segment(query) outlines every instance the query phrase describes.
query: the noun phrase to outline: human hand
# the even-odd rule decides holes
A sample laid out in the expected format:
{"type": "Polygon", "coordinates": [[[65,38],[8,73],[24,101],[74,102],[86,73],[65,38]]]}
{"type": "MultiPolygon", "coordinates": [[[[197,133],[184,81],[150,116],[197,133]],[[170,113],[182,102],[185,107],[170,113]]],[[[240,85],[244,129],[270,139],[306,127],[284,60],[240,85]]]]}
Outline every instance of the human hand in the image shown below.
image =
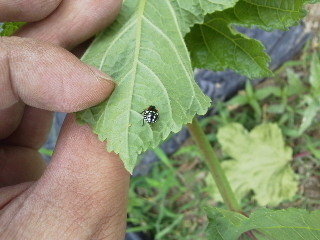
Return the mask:
{"type": "MultiPolygon", "coordinates": [[[[0,39],[0,188],[0,238],[5,240],[78,239],[123,239],[125,227],[126,209],[126,199],[129,181],[129,176],[117,155],[106,152],[104,143],[99,142],[88,127],[76,125],[73,115],[68,116],[62,129],[52,161],[47,169],[38,151],[39,147],[43,144],[51,125],[52,111],[73,112],[83,109],[98,103],[111,94],[114,86],[103,73],[80,62],[75,56],[63,49],[44,42],[21,38],[12,37],[0,39]]],[[[28,24],[17,35],[41,39],[70,49],[88,38],[114,19],[121,2],[117,0],[92,1],[80,0],[47,1],[47,5],[43,5],[46,1],[42,0],[0,0],[0,21],[28,21],[37,20],[38,22],[28,24]]]]}

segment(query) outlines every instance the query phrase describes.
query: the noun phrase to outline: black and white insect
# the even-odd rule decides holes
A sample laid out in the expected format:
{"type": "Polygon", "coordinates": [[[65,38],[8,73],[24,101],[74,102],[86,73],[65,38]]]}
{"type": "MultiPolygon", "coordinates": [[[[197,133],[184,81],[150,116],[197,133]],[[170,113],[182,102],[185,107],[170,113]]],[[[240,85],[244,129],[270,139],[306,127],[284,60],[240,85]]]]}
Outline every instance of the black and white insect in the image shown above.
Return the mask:
{"type": "Polygon", "coordinates": [[[143,124],[144,126],[144,121],[145,121],[150,124],[151,123],[156,123],[159,118],[159,113],[155,106],[149,106],[148,108],[144,110],[141,114],[143,114],[143,124]]]}

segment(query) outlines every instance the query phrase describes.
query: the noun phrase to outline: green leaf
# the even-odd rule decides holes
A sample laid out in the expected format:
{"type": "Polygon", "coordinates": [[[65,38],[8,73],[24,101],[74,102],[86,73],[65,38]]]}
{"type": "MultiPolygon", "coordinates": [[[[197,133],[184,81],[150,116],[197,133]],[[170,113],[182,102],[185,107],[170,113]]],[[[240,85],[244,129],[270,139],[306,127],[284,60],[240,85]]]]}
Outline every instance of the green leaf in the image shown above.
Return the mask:
{"type": "Polygon", "coordinates": [[[257,238],[263,240],[271,239],[284,240],[297,240],[295,239],[315,240],[320,239],[320,211],[315,211],[310,213],[303,209],[272,210],[266,209],[260,209],[252,214],[249,221],[243,223],[247,229],[253,229],[258,231],[257,238]]]}
{"type": "Polygon", "coordinates": [[[267,112],[272,113],[281,114],[285,112],[286,108],[287,107],[283,104],[273,104],[269,106],[268,105],[267,112]]]}
{"type": "MultiPolygon", "coordinates": [[[[254,198],[260,206],[268,205],[274,206],[285,200],[291,199],[297,191],[298,182],[296,176],[290,166],[290,162],[292,158],[292,149],[285,145],[281,131],[278,125],[269,123],[260,125],[248,132],[241,124],[233,123],[219,129],[217,134],[218,140],[222,147],[224,153],[231,157],[233,160],[223,161],[222,165],[230,182],[232,187],[239,199],[247,195],[251,191],[255,192],[254,198]]],[[[221,199],[218,193],[214,193],[215,199],[221,199]]]]}
{"type": "Polygon", "coordinates": [[[310,70],[310,76],[309,81],[312,87],[312,90],[315,96],[319,98],[320,90],[320,60],[317,54],[315,53],[314,52],[312,59],[310,70]]]}
{"type": "Polygon", "coordinates": [[[253,78],[263,77],[272,75],[272,72],[268,69],[268,64],[270,61],[270,57],[264,52],[265,48],[259,41],[249,38],[243,34],[238,33],[230,26],[230,22],[226,21],[226,19],[217,17],[213,14],[211,17],[207,17],[204,24],[194,26],[191,31],[186,37],[187,46],[190,51],[193,67],[209,69],[216,71],[222,71],[228,69],[232,69],[241,74],[253,78]]]}
{"type": "Polygon", "coordinates": [[[23,22],[5,22],[7,23],[0,24],[0,36],[10,36],[12,35],[20,28],[26,23],[23,22]]]}
{"type": "Polygon", "coordinates": [[[219,208],[208,207],[204,210],[206,210],[209,223],[207,227],[207,235],[209,240],[227,240],[238,239],[242,233],[241,228],[242,222],[246,220],[246,217],[239,213],[226,210],[219,208]]]}
{"type": "Polygon", "coordinates": [[[150,148],[155,148],[161,142],[168,137],[171,132],[178,132],[184,124],[189,123],[196,114],[205,114],[210,104],[210,99],[204,95],[195,82],[190,59],[183,37],[195,23],[203,21],[204,15],[210,11],[222,10],[228,7],[232,7],[237,1],[233,0],[226,4],[225,0],[181,0],[177,1],[165,0],[161,1],[155,0],[126,0],[117,21],[108,29],[99,35],[84,55],[83,60],[87,63],[95,66],[111,75],[115,80],[117,86],[111,97],[106,101],[95,107],[84,111],[78,114],[78,119],[91,125],[101,141],[108,141],[107,150],[119,153],[128,171],[132,172],[139,154],[150,148]],[[154,124],[143,124],[142,111],[152,105],[158,109],[160,116],[158,121],[154,124]]]}
{"type": "Polygon", "coordinates": [[[183,0],[170,1],[175,5],[177,10],[176,13],[179,19],[183,19],[184,20],[179,22],[181,22],[181,29],[184,34],[188,32],[193,25],[198,24],[202,24],[206,14],[224,10],[232,7],[240,0],[183,0]]]}
{"type": "Polygon", "coordinates": [[[44,155],[52,157],[51,156],[53,155],[54,151],[49,149],[44,148],[40,148],[42,149],[39,149],[39,153],[43,154],[44,155]]]}
{"type": "Polygon", "coordinates": [[[228,9],[220,13],[212,14],[219,18],[223,18],[232,23],[249,27],[256,26],[262,29],[269,31],[275,29],[288,30],[289,27],[299,24],[300,20],[306,16],[306,12],[305,8],[306,4],[319,2],[319,0],[310,1],[310,0],[244,0],[240,0],[233,9],[228,9]]]}
{"type": "Polygon", "coordinates": [[[293,71],[292,69],[288,68],[287,71],[288,84],[287,88],[287,92],[288,96],[296,95],[299,94],[304,93],[305,90],[306,92],[306,88],[303,83],[298,74],[293,71]]]}
{"type": "Polygon", "coordinates": [[[308,105],[307,106],[305,110],[304,108],[302,121],[299,130],[299,135],[300,135],[306,131],[311,125],[316,116],[320,109],[320,105],[318,102],[311,98],[307,98],[306,100],[308,105]]]}
{"type": "Polygon", "coordinates": [[[202,158],[202,154],[201,154],[200,150],[197,145],[187,145],[189,146],[184,146],[179,149],[173,156],[177,157],[180,156],[184,156],[190,158],[202,158]]]}
{"type": "Polygon", "coordinates": [[[305,210],[301,209],[274,210],[266,209],[260,209],[251,214],[250,218],[246,218],[238,213],[216,208],[207,208],[209,223],[207,231],[209,240],[218,240],[222,239],[227,240],[237,240],[240,236],[242,234],[249,231],[259,240],[268,240],[272,239],[281,240],[299,240],[303,239],[308,240],[316,240],[320,239],[320,211],[309,212],[305,210]]]}
{"type": "Polygon", "coordinates": [[[280,87],[274,86],[268,86],[256,90],[255,93],[255,97],[259,100],[261,101],[267,98],[272,95],[279,96],[281,95],[281,91],[280,87]]]}
{"type": "Polygon", "coordinates": [[[231,99],[226,103],[228,107],[229,106],[232,107],[232,108],[241,106],[245,105],[249,103],[249,99],[246,94],[243,94],[241,93],[237,95],[231,99]]]}
{"type": "Polygon", "coordinates": [[[194,67],[209,69],[215,71],[222,71],[227,69],[231,69],[250,78],[254,78],[267,77],[273,75],[269,68],[270,57],[265,52],[264,46],[258,41],[251,39],[235,30],[231,25],[241,25],[249,27],[256,26],[266,30],[281,29],[286,30],[290,27],[297,24],[306,15],[305,4],[319,2],[319,0],[312,1],[308,0],[240,0],[233,8],[229,8],[223,11],[218,11],[208,15],[205,19],[204,24],[194,26],[186,38],[187,45],[191,55],[192,62],[194,67]]]}
{"type": "Polygon", "coordinates": [[[310,69],[310,73],[309,82],[311,86],[311,94],[309,95],[305,95],[304,98],[304,103],[306,104],[306,108],[304,109],[302,114],[303,116],[301,124],[299,130],[299,135],[300,135],[306,131],[312,124],[317,115],[320,110],[320,96],[319,98],[320,90],[320,61],[318,56],[315,52],[313,55],[310,69]]]}

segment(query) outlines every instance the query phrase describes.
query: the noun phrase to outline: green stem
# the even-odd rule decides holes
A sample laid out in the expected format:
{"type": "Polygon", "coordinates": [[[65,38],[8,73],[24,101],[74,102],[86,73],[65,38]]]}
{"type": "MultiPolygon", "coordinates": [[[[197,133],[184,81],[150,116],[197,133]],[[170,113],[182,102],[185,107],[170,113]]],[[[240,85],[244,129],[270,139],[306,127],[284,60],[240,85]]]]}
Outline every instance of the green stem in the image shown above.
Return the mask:
{"type": "Polygon", "coordinates": [[[237,200],[223,169],[222,168],[219,160],[215,152],[207,138],[198,121],[195,117],[192,123],[187,125],[189,129],[193,138],[197,144],[201,151],[204,156],[205,161],[212,175],[222,197],[225,203],[230,210],[242,213],[241,208],[237,200]]]}

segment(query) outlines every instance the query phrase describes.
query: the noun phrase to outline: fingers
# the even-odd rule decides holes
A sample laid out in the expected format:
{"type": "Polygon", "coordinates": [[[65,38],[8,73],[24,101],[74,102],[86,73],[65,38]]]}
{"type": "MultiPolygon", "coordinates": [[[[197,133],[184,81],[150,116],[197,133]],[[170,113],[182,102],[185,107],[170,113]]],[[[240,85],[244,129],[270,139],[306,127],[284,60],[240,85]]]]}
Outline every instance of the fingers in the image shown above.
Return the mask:
{"type": "MultiPolygon", "coordinates": [[[[36,23],[27,24],[18,35],[45,40],[68,48],[72,48],[79,43],[95,34],[113,21],[119,11],[122,1],[120,0],[100,0],[88,1],[84,0],[78,1],[64,0],[64,4],[60,4],[61,0],[0,0],[0,19],[8,21],[36,21],[42,18],[46,18],[36,23]]],[[[12,95],[12,91],[2,91],[4,87],[0,81],[0,87],[2,94],[0,101],[0,120],[4,118],[10,121],[0,121],[0,140],[10,135],[14,130],[16,136],[20,132],[26,132],[22,126],[29,126],[30,121],[26,119],[33,119],[37,117],[39,119],[47,119],[42,125],[47,126],[51,121],[46,111],[34,109],[33,114],[35,116],[24,117],[18,130],[16,130],[22,118],[24,105],[21,103],[17,103],[8,109],[3,109],[7,103],[3,103],[4,99],[11,104],[16,101],[19,96],[12,95]],[[9,95],[4,97],[3,93],[9,95]]],[[[44,139],[45,133],[33,142],[24,141],[28,138],[20,138],[10,137],[10,141],[15,142],[23,142],[36,147],[40,145],[40,138],[44,139]]],[[[0,52],[0,78],[4,73],[1,64],[2,55],[0,52]]],[[[92,93],[99,99],[99,94],[95,93],[94,87],[92,93]]],[[[103,86],[100,92],[103,92],[105,88],[103,86]]],[[[68,105],[66,111],[71,111],[68,105]]],[[[62,83],[57,80],[57,84],[62,83]]],[[[5,89],[10,89],[7,85],[5,89]]],[[[38,130],[41,130],[38,124],[38,130]]]]}
{"type": "MultiPolygon", "coordinates": [[[[21,122],[21,123],[11,135],[2,142],[3,143],[9,145],[19,146],[33,149],[37,150],[43,145],[47,138],[52,125],[53,113],[45,110],[38,109],[28,106],[26,106],[21,122]]],[[[1,134],[0,137],[1,140],[1,134]]]]}
{"type": "Polygon", "coordinates": [[[10,186],[18,184],[25,182],[36,180],[41,176],[46,166],[45,162],[43,160],[41,155],[36,151],[28,148],[0,145],[0,188],[3,187],[10,186]]]}
{"type": "Polygon", "coordinates": [[[18,36],[25,37],[30,37],[50,42],[56,44],[65,48],[70,49],[88,39],[101,30],[113,22],[119,11],[123,0],[76,0],[78,1],[70,0],[63,0],[57,9],[47,18],[35,23],[28,24],[19,31],[18,36]]]}
{"type": "Polygon", "coordinates": [[[40,20],[46,17],[57,8],[61,1],[62,0],[0,0],[0,22],[11,21],[22,21],[31,22],[40,20]]]}
{"type": "MultiPolygon", "coordinates": [[[[100,142],[88,126],[79,126],[75,121],[74,116],[69,115],[66,120],[59,138],[54,156],[50,167],[43,178],[43,184],[49,184],[60,189],[60,195],[63,200],[68,202],[78,198],[80,194],[85,197],[77,203],[82,207],[81,212],[91,211],[92,217],[91,221],[97,221],[93,218],[104,219],[105,224],[101,224],[95,235],[92,239],[103,239],[106,235],[111,239],[123,239],[125,229],[126,209],[129,180],[130,175],[125,169],[118,155],[106,151],[105,143],[100,142]],[[98,206],[98,209],[90,210],[91,206],[98,206]]],[[[69,208],[73,209],[73,206],[69,204],[69,208]]]]}
{"type": "MultiPolygon", "coordinates": [[[[66,48],[72,48],[80,43],[84,40],[89,38],[108,25],[114,20],[121,6],[122,0],[95,0],[91,1],[83,0],[76,1],[66,0],[61,4],[61,0],[0,0],[0,19],[8,21],[35,21],[44,18],[43,20],[36,23],[27,24],[17,35],[38,39],[55,43],[66,48]]],[[[2,111],[6,112],[6,118],[11,120],[4,122],[0,122],[0,139],[2,139],[14,131],[18,125],[23,115],[23,104],[17,104],[8,110],[1,110],[2,101],[0,98],[0,121],[3,117],[2,111]],[[2,127],[10,125],[8,128],[2,127]]],[[[11,94],[11,91],[5,92],[2,91],[2,99],[7,99],[6,102],[14,102],[17,98],[11,94]],[[10,95],[5,97],[4,94],[10,95]]],[[[40,118],[46,118],[41,116],[43,111],[34,110],[34,114],[40,118]]],[[[4,89],[0,81],[0,90],[4,89]]],[[[0,71],[3,68],[0,63],[0,71]]],[[[49,118],[47,123],[52,122],[49,118]]],[[[0,54],[0,61],[1,63],[1,52],[0,54]]]]}
{"type": "Polygon", "coordinates": [[[6,187],[0,188],[0,210],[2,209],[14,199],[24,192],[25,191],[31,186],[32,182],[26,182],[28,183],[24,183],[13,186],[6,187]]]}
{"type": "MultiPolygon", "coordinates": [[[[35,235],[39,236],[38,240],[47,239],[58,239],[62,240],[73,239],[124,239],[126,212],[127,197],[129,182],[129,174],[124,168],[122,163],[117,155],[106,152],[105,143],[99,142],[88,127],[76,124],[73,117],[68,116],[63,127],[53,160],[40,180],[39,179],[28,193],[28,198],[23,200],[23,206],[10,222],[10,227],[0,222],[0,229],[7,229],[3,234],[4,239],[10,239],[10,231],[15,231],[17,239],[32,239],[35,235]],[[26,237],[32,232],[31,238],[26,237]],[[22,228],[23,232],[16,231],[22,228]],[[50,222],[50,228],[47,227],[50,222]]],[[[18,201],[11,205],[12,213],[8,208],[2,217],[11,217],[20,203],[18,201]]]]}
{"type": "Polygon", "coordinates": [[[42,157],[38,152],[38,150],[44,142],[51,127],[52,112],[42,110],[41,114],[38,114],[40,110],[28,106],[27,105],[20,125],[9,137],[1,142],[0,149],[0,188],[2,187],[9,186],[25,182],[37,180],[42,174],[45,169],[46,165],[42,157]]]}
{"type": "MultiPolygon", "coordinates": [[[[13,104],[12,106],[5,109],[0,110],[0,140],[6,138],[12,134],[14,130],[18,127],[21,121],[23,114],[24,110],[24,106],[25,105],[20,102],[13,104]]],[[[1,101],[2,95],[0,98],[0,103],[1,101]]]]}
{"type": "Polygon", "coordinates": [[[89,66],[83,63],[70,53],[62,48],[28,39],[10,37],[1,39],[0,44],[0,79],[1,93],[7,93],[5,97],[0,96],[0,109],[5,109],[11,106],[20,100],[30,106],[51,111],[70,112],[78,111],[94,105],[100,102],[109,96],[113,90],[114,86],[109,77],[100,71],[89,66]]]}

